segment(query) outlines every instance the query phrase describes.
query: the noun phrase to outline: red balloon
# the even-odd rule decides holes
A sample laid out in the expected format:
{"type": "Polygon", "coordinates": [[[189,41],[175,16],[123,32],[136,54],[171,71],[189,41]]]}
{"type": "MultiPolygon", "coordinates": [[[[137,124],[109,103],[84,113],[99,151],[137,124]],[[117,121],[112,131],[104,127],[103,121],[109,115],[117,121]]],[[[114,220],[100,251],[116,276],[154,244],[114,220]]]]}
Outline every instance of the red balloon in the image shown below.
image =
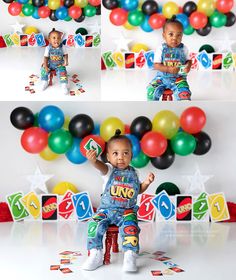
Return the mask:
{"type": "Polygon", "coordinates": [[[124,134],[130,134],[130,125],[126,124],[125,125],[125,130],[124,134]]]}
{"type": "Polygon", "coordinates": [[[45,18],[49,17],[49,16],[51,12],[50,8],[46,6],[41,6],[43,7],[39,7],[38,10],[38,14],[40,18],[45,18]]]}
{"type": "Polygon", "coordinates": [[[162,28],[166,20],[166,19],[163,15],[155,13],[156,14],[151,15],[148,21],[149,25],[154,29],[157,29],[162,28]]]}
{"type": "Polygon", "coordinates": [[[22,4],[21,4],[17,2],[12,2],[8,7],[8,12],[13,16],[17,16],[21,13],[22,9],[22,4]]]}
{"type": "Polygon", "coordinates": [[[88,0],[89,4],[92,6],[99,6],[101,4],[101,0],[88,0]]]}
{"type": "Polygon", "coordinates": [[[204,13],[196,11],[194,12],[190,15],[189,20],[191,26],[196,29],[204,28],[206,25],[208,21],[208,20],[207,16],[204,13]]]}
{"type": "Polygon", "coordinates": [[[234,5],[234,0],[217,0],[216,4],[216,8],[219,12],[224,13],[230,12],[234,5]]]}
{"type": "Polygon", "coordinates": [[[205,125],[206,121],[206,117],[205,113],[201,108],[197,107],[190,107],[185,110],[182,113],[180,117],[180,124],[182,129],[186,132],[193,134],[197,133],[201,131],[205,125]]]}
{"type": "Polygon", "coordinates": [[[157,157],[163,155],[167,148],[167,141],[165,137],[160,133],[158,132],[150,131],[146,133],[145,134],[142,138],[140,144],[141,142],[141,148],[144,154],[145,154],[150,157],[157,157]]]}
{"type": "MultiPolygon", "coordinates": [[[[86,145],[90,140],[90,139],[94,140],[101,148],[102,150],[101,154],[105,149],[105,141],[102,139],[103,138],[97,135],[89,135],[85,137],[84,137],[81,142],[80,145],[80,150],[83,156],[86,157],[86,153],[87,151],[85,147],[86,145]]],[[[96,149],[96,145],[93,144],[95,143],[91,144],[91,147],[95,147],[93,148],[96,149]]]]}
{"type": "Polygon", "coordinates": [[[74,5],[72,6],[68,9],[68,13],[71,18],[75,19],[79,18],[82,14],[82,9],[79,7],[74,5]]]}
{"type": "Polygon", "coordinates": [[[121,8],[116,8],[112,10],[110,14],[110,19],[111,23],[117,26],[119,26],[125,24],[127,20],[128,16],[128,11],[125,10],[121,8]]]}
{"type": "Polygon", "coordinates": [[[22,146],[27,152],[35,154],[35,153],[39,153],[46,148],[46,147],[48,143],[48,132],[47,132],[43,129],[39,127],[30,127],[24,131],[21,137],[21,144],[22,146]]]}

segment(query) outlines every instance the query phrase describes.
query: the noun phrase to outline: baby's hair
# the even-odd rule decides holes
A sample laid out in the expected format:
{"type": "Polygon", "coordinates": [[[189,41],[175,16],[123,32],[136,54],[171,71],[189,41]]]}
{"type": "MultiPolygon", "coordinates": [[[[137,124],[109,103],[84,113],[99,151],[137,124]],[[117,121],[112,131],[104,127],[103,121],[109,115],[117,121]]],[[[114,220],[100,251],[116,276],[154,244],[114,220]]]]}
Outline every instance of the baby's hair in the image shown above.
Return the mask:
{"type": "Polygon", "coordinates": [[[109,146],[113,141],[119,140],[123,140],[126,141],[130,146],[132,150],[132,144],[129,138],[124,135],[121,135],[121,131],[120,129],[116,129],[115,133],[108,141],[106,147],[107,150],[109,146]]]}
{"type": "Polygon", "coordinates": [[[181,22],[177,20],[176,15],[173,15],[169,20],[168,18],[163,26],[163,31],[165,31],[166,26],[169,24],[174,24],[178,25],[183,31],[183,26],[181,22]]]}
{"type": "Polygon", "coordinates": [[[60,37],[61,34],[62,33],[54,28],[51,28],[53,29],[49,32],[48,36],[49,38],[52,33],[57,33],[60,37]]]}

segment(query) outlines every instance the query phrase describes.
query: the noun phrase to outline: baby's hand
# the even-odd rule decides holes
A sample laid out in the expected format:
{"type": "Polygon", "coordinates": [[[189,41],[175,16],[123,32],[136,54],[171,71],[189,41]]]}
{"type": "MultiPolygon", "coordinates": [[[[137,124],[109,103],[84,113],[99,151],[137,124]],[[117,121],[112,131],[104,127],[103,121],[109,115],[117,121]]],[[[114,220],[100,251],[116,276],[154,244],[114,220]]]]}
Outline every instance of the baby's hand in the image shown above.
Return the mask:
{"type": "Polygon", "coordinates": [[[168,72],[172,74],[177,74],[179,71],[179,67],[172,66],[174,67],[170,66],[168,68],[168,72]]]}
{"type": "Polygon", "coordinates": [[[192,67],[188,65],[187,64],[183,70],[185,73],[189,73],[191,68],[192,67]]]}
{"type": "Polygon", "coordinates": [[[86,155],[87,159],[93,163],[95,163],[97,159],[96,154],[96,150],[88,150],[86,153],[86,155]]]}
{"type": "Polygon", "coordinates": [[[51,70],[47,67],[49,66],[44,66],[46,72],[49,72],[51,70]]]}
{"type": "Polygon", "coordinates": [[[64,62],[62,66],[68,66],[68,62],[64,62]]]}
{"type": "Polygon", "coordinates": [[[155,179],[155,175],[154,174],[150,172],[146,178],[144,182],[146,185],[150,185],[154,180],[155,179]]]}

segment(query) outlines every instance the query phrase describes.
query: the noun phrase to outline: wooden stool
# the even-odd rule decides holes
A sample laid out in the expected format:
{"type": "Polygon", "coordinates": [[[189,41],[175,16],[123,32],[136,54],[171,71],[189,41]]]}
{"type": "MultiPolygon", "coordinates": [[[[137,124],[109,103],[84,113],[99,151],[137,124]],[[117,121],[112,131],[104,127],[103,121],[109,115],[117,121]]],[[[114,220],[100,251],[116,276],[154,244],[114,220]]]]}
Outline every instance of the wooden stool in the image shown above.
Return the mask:
{"type": "Polygon", "coordinates": [[[112,246],[112,252],[114,253],[118,253],[119,251],[118,238],[119,228],[115,225],[110,225],[107,230],[106,232],[105,245],[105,250],[104,259],[103,263],[106,265],[110,264],[110,256],[111,258],[110,251],[112,246]]]}
{"type": "Polygon", "coordinates": [[[165,89],[167,90],[164,90],[162,97],[162,101],[173,101],[173,92],[169,89],[165,89]]]}
{"type": "Polygon", "coordinates": [[[49,81],[48,85],[51,86],[52,86],[52,81],[54,76],[56,76],[56,70],[51,70],[49,76],[49,81]]]}

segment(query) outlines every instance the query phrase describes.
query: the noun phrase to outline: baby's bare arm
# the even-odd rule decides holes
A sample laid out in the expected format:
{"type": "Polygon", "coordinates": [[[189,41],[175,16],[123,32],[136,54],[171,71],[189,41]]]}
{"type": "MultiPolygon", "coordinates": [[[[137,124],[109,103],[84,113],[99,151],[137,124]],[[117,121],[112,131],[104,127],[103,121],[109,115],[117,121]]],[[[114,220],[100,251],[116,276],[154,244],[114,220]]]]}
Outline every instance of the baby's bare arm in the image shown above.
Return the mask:
{"type": "Polygon", "coordinates": [[[99,170],[103,175],[106,175],[108,171],[108,169],[107,165],[103,162],[97,159],[96,155],[96,151],[94,150],[90,150],[86,152],[86,156],[87,158],[95,168],[99,170]]]}
{"type": "Polygon", "coordinates": [[[150,172],[145,180],[146,181],[143,181],[140,185],[140,190],[139,192],[140,194],[146,191],[146,190],[149,186],[154,180],[155,179],[155,175],[154,174],[150,172]]]}
{"type": "Polygon", "coordinates": [[[64,61],[63,66],[68,66],[69,65],[68,60],[68,54],[65,54],[64,57],[64,61]]]}

